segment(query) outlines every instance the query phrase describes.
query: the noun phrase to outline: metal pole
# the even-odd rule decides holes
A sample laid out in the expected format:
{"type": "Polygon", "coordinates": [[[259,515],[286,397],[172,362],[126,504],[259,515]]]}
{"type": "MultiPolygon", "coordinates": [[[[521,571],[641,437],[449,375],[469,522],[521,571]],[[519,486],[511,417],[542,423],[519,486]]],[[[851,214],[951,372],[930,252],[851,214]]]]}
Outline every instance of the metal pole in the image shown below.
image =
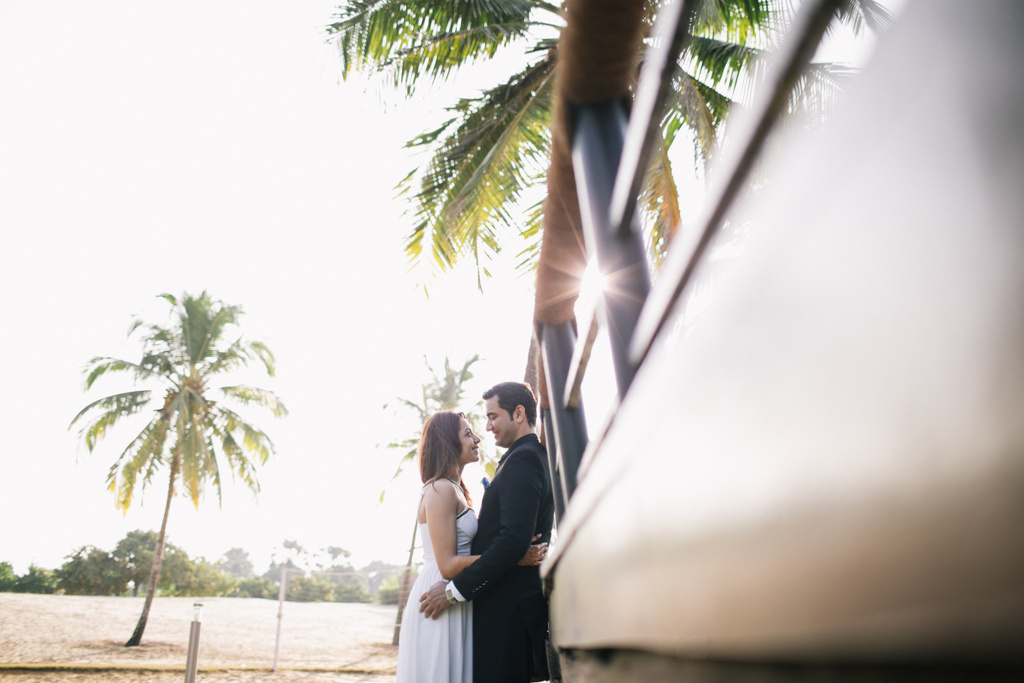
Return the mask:
{"type": "Polygon", "coordinates": [[[191,623],[185,675],[185,683],[195,683],[198,660],[198,653],[201,623],[201,617],[202,603],[194,603],[194,618],[191,623]]]}
{"type": "Polygon", "coordinates": [[[277,618],[278,619],[273,666],[273,672],[277,674],[278,668],[278,662],[280,645],[282,618],[283,620],[283,609],[286,593],[287,575],[288,569],[282,565],[281,572],[281,576],[279,594],[279,608],[277,618]]]}
{"type": "Polygon", "coordinates": [[[588,440],[584,409],[582,398],[572,410],[564,405],[564,400],[568,368],[576,340],[571,321],[556,325],[540,324],[539,333],[553,429],[554,434],[547,434],[548,441],[555,441],[556,464],[561,480],[563,505],[567,505],[576,488],[578,468],[588,440]]]}
{"type": "MultiPolygon", "coordinates": [[[[612,225],[609,211],[627,126],[626,113],[621,103],[614,101],[580,107],[576,112],[572,157],[584,236],[588,251],[595,257],[601,274],[607,281],[602,296],[604,323],[611,349],[619,400],[624,396],[635,374],[635,366],[630,362],[629,347],[642,306],[650,290],[650,281],[642,235],[635,214],[632,223],[624,229],[612,225]]],[[[580,330],[585,336],[590,330],[580,330]]]]}
{"type": "Polygon", "coordinates": [[[553,497],[555,508],[555,520],[556,524],[564,517],[565,503],[565,484],[561,470],[561,461],[558,450],[558,441],[555,434],[552,410],[543,411],[543,422],[545,434],[545,444],[548,458],[550,478],[552,485],[553,497]]]}

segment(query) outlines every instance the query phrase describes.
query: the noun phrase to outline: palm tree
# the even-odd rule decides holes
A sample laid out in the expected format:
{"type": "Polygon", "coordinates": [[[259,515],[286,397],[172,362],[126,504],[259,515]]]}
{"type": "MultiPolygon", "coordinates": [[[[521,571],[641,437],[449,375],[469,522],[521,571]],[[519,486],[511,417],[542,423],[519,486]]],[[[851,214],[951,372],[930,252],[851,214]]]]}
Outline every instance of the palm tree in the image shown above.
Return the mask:
{"type": "MultiPolygon", "coordinates": [[[[225,405],[212,399],[211,381],[220,375],[258,360],[270,376],[274,376],[274,357],[264,343],[226,337],[230,328],[237,325],[243,309],[212,300],[205,291],[199,296],[162,294],[172,307],[172,322],[169,326],[148,325],[142,338],[142,355],[138,363],[107,357],[94,357],[85,368],[87,392],[106,373],[128,373],[136,383],[149,382],[155,386],[114,394],[89,403],[71,422],[71,427],[85,420],[80,435],[90,452],[116,423],[149,407],[154,410],[149,421],[123,451],[107,474],[108,489],[116,495],[116,504],[126,515],[138,484],[143,490],[165,466],[168,472],[166,502],[148,580],[146,597],[140,620],[126,646],[137,646],[141,641],[155,593],[166,542],[166,531],[171,502],[180,487],[196,507],[211,482],[221,502],[221,473],[224,466],[254,492],[260,490],[255,474],[257,465],[265,464],[274,447],[268,436],[225,405]]],[[[220,386],[219,394],[242,405],[268,408],[276,418],[288,414],[284,405],[272,392],[244,385],[220,386]]],[[[129,337],[144,324],[136,318],[129,331],[129,337]]]]}
{"type": "MultiPolygon", "coordinates": [[[[432,153],[425,169],[413,169],[398,186],[402,194],[415,194],[416,222],[404,245],[408,256],[415,261],[427,254],[436,268],[445,271],[470,254],[480,275],[487,275],[486,261],[500,250],[508,231],[525,236],[522,264],[532,266],[539,247],[540,203],[524,210],[521,205],[544,187],[548,161],[558,34],[565,22],[562,6],[538,0],[464,0],[456,3],[433,0],[349,0],[327,30],[337,43],[344,77],[357,70],[384,72],[392,85],[411,97],[418,88],[454,78],[464,66],[494,58],[502,49],[514,44],[524,53],[524,68],[475,99],[461,99],[450,107],[451,119],[406,143],[408,147],[424,147],[432,153]]],[[[701,165],[714,153],[718,131],[744,73],[759,64],[793,12],[789,0],[705,0],[694,19],[693,39],[681,59],[681,69],[668,112],[661,121],[661,142],[650,167],[641,204],[652,260],[658,262],[679,223],[679,201],[668,153],[680,130],[689,129],[695,142],[694,159],[701,165]]],[[[848,0],[837,17],[858,32],[865,26],[877,31],[891,23],[891,14],[876,0],[848,0]]],[[[808,97],[831,98],[850,71],[830,65],[817,65],[796,90],[808,97]]],[[[664,0],[646,0],[648,26],[664,0]]]]}

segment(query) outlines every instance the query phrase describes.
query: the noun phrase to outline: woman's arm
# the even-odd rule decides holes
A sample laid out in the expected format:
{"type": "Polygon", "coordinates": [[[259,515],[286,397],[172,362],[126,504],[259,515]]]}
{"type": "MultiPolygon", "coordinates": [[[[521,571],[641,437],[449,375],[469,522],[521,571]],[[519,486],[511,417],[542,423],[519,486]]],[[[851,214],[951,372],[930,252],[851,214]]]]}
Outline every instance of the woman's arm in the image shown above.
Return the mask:
{"type": "Polygon", "coordinates": [[[445,579],[451,579],[474,561],[479,556],[460,556],[456,554],[456,518],[461,502],[452,482],[439,480],[425,490],[423,502],[431,543],[437,563],[442,575],[445,579]]]}
{"type": "MultiPolygon", "coordinates": [[[[517,565],[521,566],[539,566],[546,557],[548,547],[548,543],[539,543],[530,546],[526,553],[517,565]]],[[[449,580],[458,575],[461,571],[475,562],[481,557],[478,555],[470,555],[466,556],[456,555],[453,559],[450,567],[452,571],[450,576],[445,574],[443,569],[442,574],[444,578],[449,580]]],[[[534,538],[534,541],[539,540],[539,535],[534,538]]]]}
{"type": "MultiPolygon", "coordinates": [[[[425,491],[423,502],[431,543],[439,569],[444,579],[450,580],[478,559],[480,555],[456,555],[456,520],[458,509],[462,504],[454,486],[448,481],[439,481],[425,491]]],[[[519,563],[522,566],[535,566],[540,564],[546,555],[547,543],[541,543],[530,547],[519,563]]]]}

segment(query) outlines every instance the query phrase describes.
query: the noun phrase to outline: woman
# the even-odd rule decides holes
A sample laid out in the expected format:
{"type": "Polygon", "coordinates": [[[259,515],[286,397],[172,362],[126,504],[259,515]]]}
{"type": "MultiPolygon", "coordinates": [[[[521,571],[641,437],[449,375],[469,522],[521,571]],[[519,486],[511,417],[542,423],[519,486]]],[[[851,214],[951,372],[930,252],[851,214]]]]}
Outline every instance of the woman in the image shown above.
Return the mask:
{"type": "MultiPolygon", "coordinates": [[[[477,524],[468,490],[461,476],[465,465],[479,460],[480,437],[475,434],[464,415],[448,411],[441,411],[430,416],[424,424],[418,451],[421,479],[424,483],[418,513],[419,528],[424,550],[424,565],[410,592],[401,625],[396,683],[472,683],[472,607],[470,603],[460,603],[448,609],[437,620],[424,618],[419,612],[419,596],[439,580],[452,578],[480,557],[468,554],[477,524]]],[[[546,551],[546,544],[532,546],[519,564],[536,565],[540,563],[546,551]]]]}

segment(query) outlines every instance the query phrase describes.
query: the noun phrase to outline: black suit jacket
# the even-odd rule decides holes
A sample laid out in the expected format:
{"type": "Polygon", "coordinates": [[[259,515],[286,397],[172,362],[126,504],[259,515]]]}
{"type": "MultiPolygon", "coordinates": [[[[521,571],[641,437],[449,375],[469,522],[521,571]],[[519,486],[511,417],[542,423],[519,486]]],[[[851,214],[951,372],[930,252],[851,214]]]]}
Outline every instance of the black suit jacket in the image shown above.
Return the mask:
{"type": "Polygon", "coordinates": [[[546,663],[544,641],[547,635],[548,615],[538,567],[519,567],[518,563],[530,546],[532,537],[540,533],[542,542],[550,541],[554,512],[554,507],[547,455],[536,435],[531,434],[518,439],[508,450],[500,462],[493,481],[484,495],[480,510],[478,529],[472,545],[472,553],[482,557],[454,578],[455,586],[464,597],[474,602],[474,680],[497,683],[501,681],[529,681],[529,668],[543,667],[546,663]]]}

